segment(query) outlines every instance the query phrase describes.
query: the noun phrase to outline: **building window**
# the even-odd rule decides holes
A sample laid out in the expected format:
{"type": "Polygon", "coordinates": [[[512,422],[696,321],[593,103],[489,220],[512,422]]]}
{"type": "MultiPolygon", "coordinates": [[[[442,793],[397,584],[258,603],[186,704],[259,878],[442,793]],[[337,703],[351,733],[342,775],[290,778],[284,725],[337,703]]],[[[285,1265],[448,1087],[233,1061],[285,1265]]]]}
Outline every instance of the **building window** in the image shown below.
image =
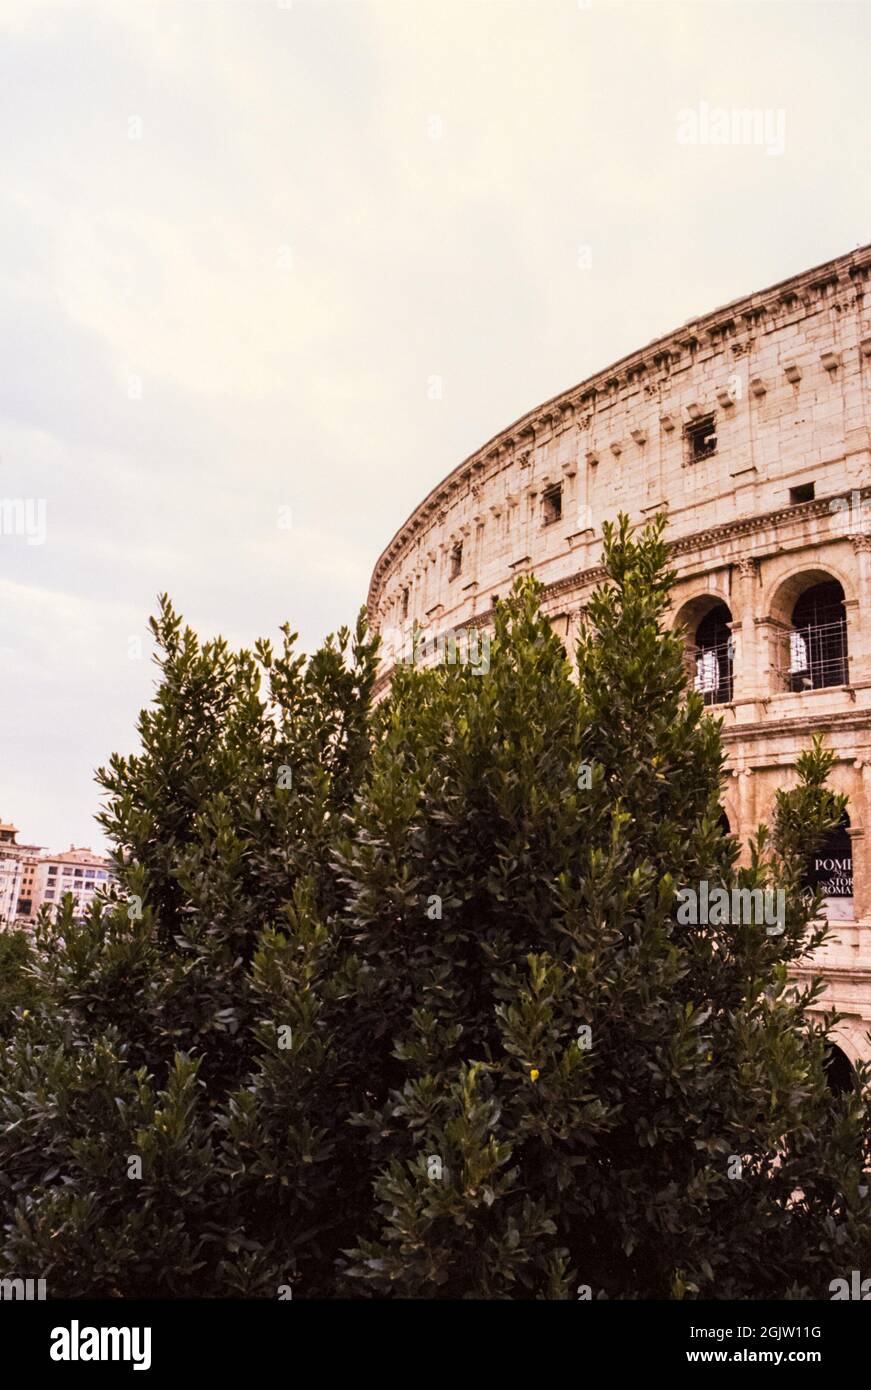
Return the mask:
{"type": "Polygon", "coordinates": [[[790,498],[790,505],[796,505],[814,500],[815,494],[815,485],[812,481],[795,487],[790,488],[789,494],[790,498]]]}
{"type": "Polygon", "coordinates": [[[849,678],[848,667],[846,614],[842,586],[835,580],[815,585],[805,591],[794,606],[792,617],[792,629],[789,635],[790,644],[789,689],[794,692],[846,684],[849,678]]]}
{"type": "Polygon", "coordinates": [[[80,869],[75,869],[74,874],[74,878],[79,878],[83,877],[83,871],[80,869]]]}
{"type": "Polygon", "coordinates": [[[695,668],[694,689],[701,694],[706,705],[722,704],[731,701],[733,693],[733,641],[730,626],[731,614],[726,604],[718,604],[707,615],[698,626],[695,637],[695,645],[691,650],[695,668]]]}
{"type": "Polygon", "coordinates": [[[452,548],[450,553],[449,570],[449,579],[452,580],[460,575],[462,568],[463,545],[461,541],[452,548]]]}
{"type": "Polygon", "coordinates": [[[95,869],[86,869],[84,875],[86,879],[93,878],[95,877],[95,869]]]}
{"type": "Polygon", "coordinates": [[[48,877],[52,878],[56,877],[57,871],[56,866],[50,866],[48,870],[48,877]]]}
{"type": "Polygon", "coordinates": [[[841,1095],[854,1089],[856,1082],[856,1074],[845,1053],[837,1045],[831,1044],[827,1049],[824,1062],[826,1081],[829,1091],[835,1095],[841,1095]]]}
{"type": "Polygon", "coordinates": [[[542,495],[542,521],[545,526],[560,520],[562,516],[562,485],[558,484],[547,489],[542,495]]]}
{"type": "Polygon", "coordinates": [[[401,603],[401,619],[407,619],[409,612],[409,588],[405,587],[402,592],[401,603]]]}
{"type": "Polygon", "coordinates": [[[47,889],[44,895],[46,899],[54,899],[55,893],[53,889],[47,889]]]}
{"type": "Polygon", "coordinates": [[[717,439],[714,415],[708,415],[692,422],[685,429],[688,463],[695,463],[705,459],[716,453],[717,447],[717,439]]]}

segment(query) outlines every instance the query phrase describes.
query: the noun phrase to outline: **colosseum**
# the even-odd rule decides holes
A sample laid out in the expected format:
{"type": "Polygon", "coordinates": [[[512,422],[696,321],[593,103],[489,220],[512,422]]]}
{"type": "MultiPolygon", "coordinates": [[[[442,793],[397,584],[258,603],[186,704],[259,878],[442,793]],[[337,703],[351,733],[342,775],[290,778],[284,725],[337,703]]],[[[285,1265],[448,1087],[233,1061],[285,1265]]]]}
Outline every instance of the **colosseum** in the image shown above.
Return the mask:
{"type": "Polygon", "coordinates": [[[789,784],[797,756],[818,730],[837,757],[831,782],[850,799],[845,823],[809,866],[809,881],[822,883],[827,914],[838,935],[815,963],[827,984],[826,1003],[843,1013],[834,1067],[871,1055],[871,688],[871,321],[863,289],[871,271],[871,245],[699,317],[523,415],[435,485],[392,539],[375,566],[369,593],[369,618],[385,639],[379,685],[389,682],[391,665],[416,624],[431,649],[445,633],[484,628],[517,575],[534,573],[544,586],[543,609],[571,652],[583,618],[585,601],[601,578],[601,524],[623,510],[637,523],[664,511],[676,575],[670,620],[684,633],[695,686],[722,717],[729,772],[722,802],[730,829],[743,842],[771,812],[776,789],[789,784]]]}

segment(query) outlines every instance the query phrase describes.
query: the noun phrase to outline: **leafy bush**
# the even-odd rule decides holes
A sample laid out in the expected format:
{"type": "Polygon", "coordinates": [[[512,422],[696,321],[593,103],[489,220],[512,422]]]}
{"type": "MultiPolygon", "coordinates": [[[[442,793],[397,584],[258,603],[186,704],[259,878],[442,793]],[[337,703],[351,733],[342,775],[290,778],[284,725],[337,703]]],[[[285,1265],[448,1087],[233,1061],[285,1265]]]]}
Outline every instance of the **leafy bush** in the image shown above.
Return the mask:
{"type": "Polygon", "coordinates": [[[815,742],[740,867],[738,846],[718,820],[723,760],[718,724],[687,685],[681,640],[663,627],[672,579],[660,522],[634,538],[624,520],[606,536],[607,581],[590,600],[576,675],[540,609],[536,584],[522,580],[498,610],[487,675],[468,665],[397,669],[388,698],[372,707],[377,649],[361,621],[304,662],[288,629],[277,654],[267,642],[234,655],[221,640],[201,645],[164,598],[154,624],[161,678],[153,706],[139,717],[140,754],[112,760],[100,776],[123,892],[75,924],[68,904],[55,927],[41,923],[32,965],[33,1008],[17,1020],[0,1063],[0,1192],[6,1223],[0,1273],[47,1278],[51,1294],[145,1296],[295,1296],[532,1298],[824,1297],[831,1278],[867,1258],[871,1230],[859,1187],[869,1161],[868,1072],[859,1066],[855,1090],[834,1098],[825,1085],[824,1060],[833,1017],[819,1015],[821,985],[791,986],[788,971],[826,939],[801,883],[806,854],[839,820],[845,802],[826,788],[831,757],[815,742]],[[699,884],[785,892],[783,931],[742,920],[684,925],[677,918],[677,890],[699,884]]]}

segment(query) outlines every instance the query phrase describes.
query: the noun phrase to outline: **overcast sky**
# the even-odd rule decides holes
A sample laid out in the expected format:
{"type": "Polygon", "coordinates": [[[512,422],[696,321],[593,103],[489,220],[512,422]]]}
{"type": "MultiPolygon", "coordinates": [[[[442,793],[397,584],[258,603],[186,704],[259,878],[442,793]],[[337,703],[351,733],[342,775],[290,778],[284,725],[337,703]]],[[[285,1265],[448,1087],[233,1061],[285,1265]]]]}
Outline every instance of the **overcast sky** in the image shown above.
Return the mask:
{"type": "Polygon", "coordinates": [[[377,555],[416,503],[456,463],[525,410],[688,319],[866,242],[869,4],[526,0],[0,0],[0,500],[30,499],[30,537],[0,519],[0,815],[16,822],[22,842],[101,845],[93,771],[110,753],[135,747],[134,719],[154,686],[146,619],[164,588],[196,629],[244,644],[290,620],[308,649],[358,611],[377,555]],[[765,143],[715,145],[704,140],[703,107],[766,112],[765,143]],[[698,140],[686,143],[687,109],[698,114],[698,140]]]}

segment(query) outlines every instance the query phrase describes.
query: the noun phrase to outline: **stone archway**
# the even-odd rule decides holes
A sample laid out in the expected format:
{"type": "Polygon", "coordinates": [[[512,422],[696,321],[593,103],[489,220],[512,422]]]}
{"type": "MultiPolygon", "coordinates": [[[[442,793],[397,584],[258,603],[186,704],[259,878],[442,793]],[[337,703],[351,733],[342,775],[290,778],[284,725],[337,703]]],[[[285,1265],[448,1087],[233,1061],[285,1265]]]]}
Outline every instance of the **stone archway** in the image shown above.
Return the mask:
{"type": "Polygon", "coordinates": [[[675,615],[674,629],[683,634],[687,655],[687,664],[693,687],[708,705],[727,704],[733,696],[734,643],[732,633],[732,612],[724,597],[717,592],[707,591],[684,602],[675,615]]]}
{"type": "Polygon", "coordinates": [[[838,1044],[833,1042],[828,1045],[824,1066],[828,1085],[833,1094],[838,1095],[850,1091],[855,1083],[855,1075],[851,1061],[845,1052],[838,1044]]]}
{"type": "Polygon", "coordinates": [[[832,566],[802,567],[781,578],[769,595],[767,624],[771,643],[772,693],[800,693],[810,690],[847,684],[849,680],[848,590],[844,578],[832,566]]]}

